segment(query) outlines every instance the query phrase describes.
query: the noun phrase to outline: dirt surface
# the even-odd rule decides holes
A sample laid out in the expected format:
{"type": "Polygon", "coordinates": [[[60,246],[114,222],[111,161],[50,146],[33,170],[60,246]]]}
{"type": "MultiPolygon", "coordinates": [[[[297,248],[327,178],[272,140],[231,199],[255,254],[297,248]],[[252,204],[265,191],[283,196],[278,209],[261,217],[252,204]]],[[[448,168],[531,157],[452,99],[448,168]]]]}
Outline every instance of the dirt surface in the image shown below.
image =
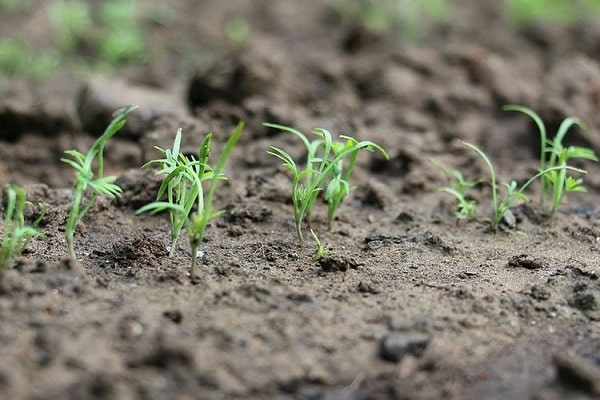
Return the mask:
{"type": "MultiPolygon", "coordinates": [[[[600,167],[586,162],[588,192],[570,196],[550,226],[536,201],[512,210],[517,225],[492,233],[484,221],[455,222],[453,198],[438,190],[448,182],[432,157],[474,179],[487,175],[482,163],[458,143],[462,139],[481,145],[497,167],[500,179],[524,181],[536,171],[540,138],[526,117],[500,110],[504,104],[524,104],[539,112],[553,131],[565,116],[577,116],[588,124],[587,131],[574,131],[568,141],[600,150],[600,28],[590,25],[580,29],[541,24],[520,32],[508,26],[497,1],[457,0],[450,25],[433,29],[419,45],[403,43],[393,32],[378,36],[338,17],[323,1],[211,1],[170,1],[178,21],[170,26],[149,25],[147,35],[153,44],[147,64],[123,68],[110,77],[83,77],[67,71],[41,83],[15,77],[0,84],[0,181],[25,185],[31,203],[27,216],[34,219],[42,202],[48,211],[40,226],[46,238],[34,240],[16,267],[0,272],[0,398],[9,399],[586,399],[600,398],[600,219],[600,167]],[[165,216],[134,215],[137,208],[153,200],[159,183],[152,170],[140,170],[140,164],[157,155],[152,146],[170,146],[177,128],[184,128],[184,149],[195,150],[208,130],[215,133],[215,155],[239,119],[248,125],[226,170],[229,180],[221,186],[214,204],[227,212],[209,226],[197,278],[187,276],[190,253],[184,238],[172,259],[167,256],[169,232],[165,216]],[[318,208],[315,226],[330,253],[314,262],[314,242],[301,249],[296,240],[289,194],[291,178],[279,161],[266,153],[271,144],[303,156],[295,138],[261,127],[263,121],[286,124],[307,132],[316,126],[380,143],[392,156],[388,162],[376,154],[361,155],[352,183],[357,188],[342,206],[332,232],[326,231],[325,207],[318,208]],[[109,122],[112,111],[127,104],[141,105],[107,149],[107,165],[125,191],[121,200],[100,200],[78,229],[75,241],[78,262],[67,258],[63,235],[73,173],[60,159],[65,149],[86,149],[109,122]],[[234,47],[222,34],[223,22],[238,14],[247,17],[252,31],[246,44],[234,47]]],[[[36,13],[0,18],[1,32],[43,40],[43,21],[36,13]]],[[[481,201],[480,216],[489,215],[490,188],[482,184],[473,194],[481,201]]]]}

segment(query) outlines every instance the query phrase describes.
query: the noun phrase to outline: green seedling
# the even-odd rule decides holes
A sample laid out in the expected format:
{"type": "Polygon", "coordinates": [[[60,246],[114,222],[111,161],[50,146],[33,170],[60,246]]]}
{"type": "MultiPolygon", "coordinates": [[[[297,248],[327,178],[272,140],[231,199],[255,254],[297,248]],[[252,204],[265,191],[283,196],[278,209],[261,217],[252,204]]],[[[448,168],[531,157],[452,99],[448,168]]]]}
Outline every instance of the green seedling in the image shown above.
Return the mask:
{"type": "Polygon", "coordinates": [[[504,106],[505,110],[520,112],[530,117],[537,127],[540,137],[540,171],[550,168],[563,167],[549,171],[541,177],[540,203],[543,205],[548,197],[552,198],[551,218],[553,218],[564,199],[565,194],[569,192],[586,192],[582,178],[575,178],[567,174],[568,161],[576,159],[598,161],[598,157],[591,148],[573,146],[563,147],[563,140],[573,125],[585,130],[585,125],[575,118],[567,118],[562,121],[553,139],[548,139],[546,128],[544,123],[537,113],[526,107],[514,105],[504,106]]]}
{"type": "Polygon", "coordinates": [[[226,178],[222,171],[238,140],[244,128],[244,123],[240,122],[230,135],[215,167],[209,167],[209,159],[212,134],[206,136],[199,148],[198,159],[186,157],[180,150],[182,131],[177,132],[172,149],[156,148],[164,155],[163,159],[149,161],[144,167],[154,164],[159,164],[157,175],[165,176],[157,194],[156,201],[146,205],[137,210],[137,214],[148,212],[154,214],[158,212],[168,211],[171,229],[171,242],[170,257],[174,254],[179,236],[183,227],[187,227],[192,256],[192,260],[189,272],[192,277],[194,276],[198,250],[209,222],[223,213],[222,209],[214,211],[212,205],[218,181],[226,178]],[[208,191],[204,191],[203,185],[205,181],[209,183],[208,191]],[[193,206],[196,206],[196,211],[192,213],[193,206]]]}
{"type": "MultiPolygon", "coordinates": [[[[552,152],[551,163],[558,165],[559,169],[549,170],[543,176],[550,184],[553,189],[552,194],[552,199],[551,218],[553,218],[564,199],[566,193],[573,192],[585,192],[587,191],[583,183],[583,178],[577,178],[567,175],[567,161],[571,159],[585,159],[595,161],[599,161],[592,149],[573,146],[563,147],[555,141],[550,141],[551,145],[548,149],[552,152]]],[[[583,170],[576,170],[579,172],[586,172],[583,170]]]]}
{"type": "Polygon", "coordinates": [[[328,253],[328,251],[322,244],[319,238],[313,229],[311,227],[310,232],[317,245],[317,249],[313,258],[315,261],[319,260],[322,256],[328,253]]]}
{"type": "Polygon", "coordinates": [[[457,220],[457,225],[459,220],[468,219],[472,219],[476,218],[477,212],[477,205],[476,200],[468,199],[465,194],[452,187],[445,187],[440,190],[453,195],[457,203],[457,210],[455,213],[457,220]]]}
{"type": "Polygon", "coordinates": [[[102,195],[112,198],[121,196],[122,189],[114,183],[117,177],[111,176],[104,176],[104,150],[107,143],[125,124],[127,115],[139,107],[135,106],[127,106],[117,112],[115,117],[100,137],[94,143],[85,155],[77,150],[68,150],[64,152],[72,158],[61,158],[62,161],[72,166],[76,171],[75,181],[72,189],[73,199],[65,229],[65,237],[69,256],[76,259],[73,243],[74,231],[83,218],[95,203],[98,197],[102,195]],[[84,197],[89,188],[92,195],[88,198],[84,197]]]}
{"type": "Polygon", "coordinates": [[[470,191],[481,182],[480,180],[474,181],[468,181],[458,169],[451,170],[436,160],[431,160],[433,164],[441,168],[448,179],[451,185],[442,188],[441,191],[451,194],[455,199],[457,203],[457,210],[455,214],[458,222],[458,220],[468,219],[466,218],[472,219],[476,217],[476,201],[468,198],[470,191]]]}
{"type": "Polygon", "coordinates": [[[345,142],[334,142],[331,134],[327,129],[315,128],[312,133],[319,138],[311,141],[301,132],[289,127],[280,125],[266,123],[265,126],[291,133],[301,140],[307,151],[306,168],[300,168],[291,155],[279,148],[272,146],[268,154],[273,155],[283,161],[285,167],[293,173],[292,193],[292,201],[298,241],[302,247],[304,243],[301,226],[305,218],[310,228],[312,212],[318,196],[323,191],[328,207],[328,228],[331,229],[332,222],[343,199],[350,193],[351,189],[349,182],[355,165],[358,154],[361,150],[380,151],[386,159],[390,158],[382,147],[370,141],[363,141],[359,142],[355,139],[347,136],[340,136],[345,142]]]}
{"type": "Polygon", "coordinates": [[[44,235],[36,230],[39,223],[45,215],[45,210],[42,206],[42,212],[30,226],[25,225],[24,210],[27,203],[24,189],[15,185],[7,184],[5,187],[7,197],[4,221],[2,228],[2,241],[0,247],[0,269],[4,269],[10,267],[14,262],[23,252],[32,238],[44,235]]]}
{"type": "Polygon", "coordinates": [[[479,155],[486,165],[490,174],[492,194],[492,206],[493,210],[492,214],[491,227],[493,231],[497,230],[498,226],[504,217],[507,211],[518,201],[528,202],[528,198],[524,192],[535,180],[555,171],[563,171],[570,170],[583,174],[587,171],[567,166],[561,166],[549,167],[540,171],[530,178],[523,184],[520,187],[515,180],[503,184],[506,190],[506,194],[499,201],[498,190],[498,185],[494,168],[490,160],[484,152],[474,145],[469,143],[463,142],[464,145],[479,155]]]}
{"type": "MultiPolygon", "coordinates": [[[[152,160],[144,164],[141,168],[146,168],[154,164],[159,164],[159,169],[155,174],[165,176],[158,191],[155,202],[146,205],[137,210],[137,214],[145,212],[155,213],[161,211],[168,211],[171,233],[171,245],[169,251],[169,256],[173,256],[176,250],[176,245],[182,229],[187,222],[192,208],[198,195],[197,188],[193,188],[193,184],[199,172],[195,172],[193,168],[199,169],[203,167],[196,162],[192,163],[180,150],[182,132],[180,128],[176,135],[171,149],[155,148],[163,154],[164,158],[152,160]],[[161,201],[165,195],[167,196],[165,201],[161,201]]],[[[211,172],[207,172],[207,176],[202,175],[199,179],[204,180],[210,177],[211,172]]],[[[203,142],[199,154],[207,151],[203,142]]],[[[200,154],[199,158],[206,158],[205,154],[200,154]]],[[[210,140],[210,134],[206,137],[210,140]]]]}

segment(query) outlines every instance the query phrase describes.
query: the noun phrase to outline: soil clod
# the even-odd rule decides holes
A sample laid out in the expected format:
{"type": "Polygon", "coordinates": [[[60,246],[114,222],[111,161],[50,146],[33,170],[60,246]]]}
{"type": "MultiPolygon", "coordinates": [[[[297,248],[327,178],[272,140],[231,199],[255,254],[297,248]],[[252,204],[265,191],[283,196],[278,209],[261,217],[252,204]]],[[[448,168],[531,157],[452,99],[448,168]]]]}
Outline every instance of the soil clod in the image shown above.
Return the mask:
{"type": "Polygon", "coordinates": [[[408,355],[419,357],[424,353],[431,340],[430,336],[425,334],[417,333],[392,332],[383,338],[380,343],[380,357],[387,361],[394,362],[398,362],[408,355]]]}
{"type": "Polygon", "coordinates": [[[546,264],[543,259],[532,257],[526,254],[520,254],[511,257],[508,262],[509,267],[532,269],[536,269],[545,268],[546,264]]]}

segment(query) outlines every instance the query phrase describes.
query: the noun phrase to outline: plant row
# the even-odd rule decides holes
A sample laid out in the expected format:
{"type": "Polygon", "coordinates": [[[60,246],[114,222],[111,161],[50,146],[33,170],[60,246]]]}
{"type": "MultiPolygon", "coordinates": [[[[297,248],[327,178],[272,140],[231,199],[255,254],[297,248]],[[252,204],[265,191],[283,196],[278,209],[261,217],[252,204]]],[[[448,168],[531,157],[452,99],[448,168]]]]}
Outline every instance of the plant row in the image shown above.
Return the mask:
{"type": "MultiPolygon", "coordinates": [[[[171,149],[155,148],[162,154],[162,158],[151,160],[141,167],[156,166],[156,175],[161,176],[162,181],[154,201],[138,209],[136,213],[167,213],[170,227],[170,257],[175,253],[182,230],[186,229],[191,251],[190,275],[194,276],[199,249],[210,221],[224,213],[212,206],[219,181],[227,179],[223,171],[244,129],[244,123],[240,122],[230,134],[216,163],[211,165],[210,160],[212,134],[207,134],[199,147],[197,154],[189,155],[181,152],[182,130],[177,131],[171,149]]],[[[305,146],[306,160],[302,164],[283,149],[271,146],[268,153],[283,162],[283,166],[292,173],[291,198],[297,238],[300,246],[305,244],[302,227],[306,224],[317,245],[316,258],[327,252],[311,226],[314,209],[322,198],[327,206],[328,231],[331,229],[341,204],[353,189],[350,182],[360,151],[378,151],[385,159],[390,157],[382,147],[371,141],[359,141],[352,137],[343,135],[336,139],[327,129],[317,128],[312,131],[313,139],[295,129],[286,126],[266,123],[266,127],[294,135],[305,146]]],[[[570,160],[581,159],[598,161],[592,149],[563,145],[563,139],[573,125],[584,126],[574,118],[564,120],[553,139],[548,138],[544,124],[538,115],[528,108],[508,105],[507,110],[518,111],[530,116],[538,127],[541,142],[539,171],[520,186],[515,180],[505,183],[502,197],[493,165],[485,153],[473,144],[465,143],[466,147],[480,156],[489,171],[493,213],[489,222],[494,232],[516,201],[529,201],[525,191],[535,181],[541,181],[541,204],[550,199],[550,220],[554,216],[567,193],[585,191],[582,178],[571,174],[585,174],[585,170],[568,165],[570,160]]],[[[76,150],[66,150],[67,157],[60,159],[75,169],[75,179],[72,189],[72,201],[65,227],[65,241],[69,256],[75,259],[74,234],[78,225],[93,206],[99,196],[114,198],[121,196],[122,190],[115,182],[116,176],[104,176],[104,153],[107,142],[125,125],[127,116],[138,107],[128,106],[116,112],[114,118],[104,132],[84,154],[76,150]]],[[[2,241],[0,248],[0,268],[5,268],[13,264],[33,237],[42,236],[37,227],[44,213],[30,225],[25,225],[24,210],[27,203],[24,190],[11,184],[5,186],[6,197],[2,241]]],[[[443,167],[451,183],[442,190],[454,196],[457,202],[456,218],[461,219],[476,219],[477,205],[468,192],[485,180],[467,181],[461,172],[443,167]]]]}

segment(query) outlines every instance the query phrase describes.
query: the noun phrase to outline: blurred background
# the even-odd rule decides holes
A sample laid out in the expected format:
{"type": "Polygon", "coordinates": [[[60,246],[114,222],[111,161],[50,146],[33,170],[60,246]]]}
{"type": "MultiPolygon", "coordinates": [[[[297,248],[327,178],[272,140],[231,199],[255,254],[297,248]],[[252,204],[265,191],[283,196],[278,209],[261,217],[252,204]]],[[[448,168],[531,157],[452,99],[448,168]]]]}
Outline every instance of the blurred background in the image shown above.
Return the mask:
{"type": "Polygon", "coordinates": [[[471,25],[485,35],[486,25],[481,25],[477,20],[500,25],[509,30],[516,30],[533,35],[536,27],[552,24],[574,29],[597,22],[600,15],[600,0],[506,0],[502,1],[428,0],[311,0],[299,2],[290,0],[230,0],[226,1],[200,0],[145,1],[133,0],[0,0],[0,79],[15,75],[41,79],[66,71],[78,73],[109,73],[145,66],[149,81],[154,73],[157,80],[173,74],[188,74],[197,67],[228,51],[234,50],[269,33],[287,40],[306,37],[315,42],[314,31],[323,32],[322,41],[330,40],[328,32],[335,36],[336,28],[343,24],[357,41],[386,36],[401,43],[424,44],[428,38],[437,36],[450,26],[454,29],[471,25]],[[466,13],[470,18],[461,18],[466,13]]]}

